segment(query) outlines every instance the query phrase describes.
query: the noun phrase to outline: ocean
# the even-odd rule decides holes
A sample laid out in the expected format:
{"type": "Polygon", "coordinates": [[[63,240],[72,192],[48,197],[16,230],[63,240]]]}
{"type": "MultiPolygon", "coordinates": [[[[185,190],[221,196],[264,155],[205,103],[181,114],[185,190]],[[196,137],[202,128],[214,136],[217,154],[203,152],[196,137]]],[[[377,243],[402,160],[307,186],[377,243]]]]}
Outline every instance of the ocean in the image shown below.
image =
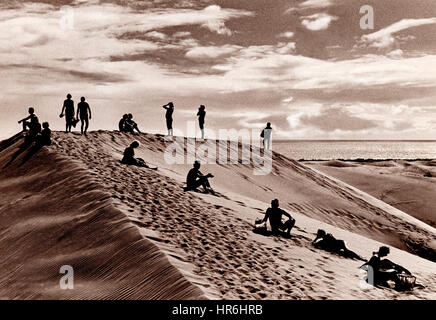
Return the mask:
{"type": "Polygon", "coordinates": [[[436,159],[436,141],[347,141],[330,141],[296,140],[279,141],[274,140],[272,149],[284,155],[297,160],[327,160],[342,159],[346,160],[367,159],[403,159],[407,160],[422,159],[436,159]]]}

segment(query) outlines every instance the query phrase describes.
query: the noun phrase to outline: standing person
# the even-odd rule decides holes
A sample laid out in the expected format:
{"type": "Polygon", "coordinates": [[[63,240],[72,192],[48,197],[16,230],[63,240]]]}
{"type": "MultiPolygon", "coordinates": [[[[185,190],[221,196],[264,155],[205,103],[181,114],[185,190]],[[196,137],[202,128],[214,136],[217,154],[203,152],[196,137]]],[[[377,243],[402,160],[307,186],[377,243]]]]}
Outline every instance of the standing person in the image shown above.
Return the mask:
{"type": "Polygon", "coordinates": [[[279,207],[279,199],[274,199],[271,203],[271,207],[267,209],[265,216],[262,222],[267,222],[268,218],[270,220],[270,224],[272,231],[273,235],[279,235],[281,230],[286,231],[286,235],[290,237],[291,230],[295,224],[295,219],[290,215],[279,207]],[[284,223],[282,221],[282,216],[284,215],[290,219],[284,223]]]}
{"type": "Polygon", "coordinates": [[[75,122],[74,115],[74,101],[70,99],[72,98],[71,94],[68,94],[66,99],[63,104],[62,110],[60,115],[61,119],[64,115],[64,110],[65,112],[66,128],[65,133],[71,132],[71,128],[73,125],[74,127],[77,122],[75,122]]]}
{"type": "Polygon", "coordinates": [[[199,123],[199,125],[201,132],[201,139],[204,139],[204,125],[206,113],[205,110],[205,106],[203,105],[201,105],[199,109],[197,114],[199,123]]]}
{"type": "Polygon", "coordinates": [[[87,131],[89,125],[89,121],[91,118],[91,110],[89,104],[85,101],[85,97],[81,97],[81,102],[78,104],[77,109],[77,116],[75,117],[79,118],[79,114],[80,114],[81,126],[81,134],[83,134],[87,135],[86,131],[87,131]],[[88,116],[88,112],[89,110],[89,114],[88,116]],[[84,127],[85,124],[85,129],[84,127]]]}
{"type": "Polygon", "coordinates": [[[263,142],[264,150],[268,150],[270,149],[271,139],[272,128],[270,122],[268,122],[266,128],[263,129],[261,133],[261,137],[263,138],[263,142]]]}
{"type": "Polygon", "coordinates": [[[173,134],[173,126],[172,128],[173,118],[174,106],[173,102],[170,102],[162,107],[165,109],[166,109],[166,116],[165,114],[166,119],[166,123],[168,131],[168,136],[172,136],[173,134]]]}

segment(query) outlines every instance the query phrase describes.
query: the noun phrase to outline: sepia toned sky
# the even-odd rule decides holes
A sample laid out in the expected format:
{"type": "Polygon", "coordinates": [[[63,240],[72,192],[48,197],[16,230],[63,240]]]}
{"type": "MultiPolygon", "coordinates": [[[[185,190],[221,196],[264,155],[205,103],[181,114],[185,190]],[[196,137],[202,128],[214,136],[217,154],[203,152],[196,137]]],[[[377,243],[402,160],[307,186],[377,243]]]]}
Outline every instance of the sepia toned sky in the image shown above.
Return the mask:
{"type": "Polygon", "coordinates": [[[163,105],[170,101],[175,103],[175,127],[186,132],[186,121],[195,121],[199,104],[207,106],[206,127],[213,129],[232,128],[261,128],[268,121],[272,122],[276,138],[293,139],[436,139],[436,0],[241,0],[58,0],[20,1],[2,0],[0,4],[0,138],[5,138],[19,131],[18,120],[26,116],[28,106],[34,106],[41,121],[49,121],[52,129],[64,129],[64,119],[58,118],[66,93],[71,93],[76,103],[84,95],[94,111],[90,129],[115,129],[123,113],[132,112],[142,131],[166,133],[163,105]],[[374,8],[374,30],[362,30],[360,7],[369,4],[374,8]]]}

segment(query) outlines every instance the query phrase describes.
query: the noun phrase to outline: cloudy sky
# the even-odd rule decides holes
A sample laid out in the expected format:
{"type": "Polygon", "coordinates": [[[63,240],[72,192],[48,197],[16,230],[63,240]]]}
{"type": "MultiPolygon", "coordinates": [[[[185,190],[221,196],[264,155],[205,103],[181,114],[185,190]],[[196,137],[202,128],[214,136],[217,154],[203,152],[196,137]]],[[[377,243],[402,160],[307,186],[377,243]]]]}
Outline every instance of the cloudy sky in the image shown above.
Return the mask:
{"type": "Polygon", "coordinates": [[[260,128],[268,121],[273,123],[276,138],[303,139],[436,139],[436,0],[148,0],[49,0],[27,1],[2,0],[0,4],[0,139],[18,132],[20,128],[16,121],[25,116],[28,106],[34,106],[41,121],[49,121],[53,129],[62,129],[65,123],[58,116],[67,92],[77,103],[82,95],[86,97],[93,111],[92,129],[115,129],[122,113],[131,112],[144,131],[165,133],[164,110],[160,107],[169,101],[175,102],[175,127],[185,131],[187,121],[196,119],[196,110],[201,103],[207,106],[206,126],[213,129],[229,128],[260,128]],[[374,10],[374,29],[361,29],[362,5],[371,5],[374,10]]]}

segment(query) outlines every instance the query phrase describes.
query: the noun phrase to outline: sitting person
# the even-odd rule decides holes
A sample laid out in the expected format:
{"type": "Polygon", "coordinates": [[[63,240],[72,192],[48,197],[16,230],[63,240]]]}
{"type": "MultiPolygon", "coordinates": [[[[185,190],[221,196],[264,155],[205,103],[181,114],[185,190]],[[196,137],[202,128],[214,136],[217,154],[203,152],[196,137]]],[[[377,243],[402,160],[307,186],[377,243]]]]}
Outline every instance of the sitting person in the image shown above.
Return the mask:
{"type": "Polygon", "coordinates": [[[51,132],[48,122],[43,122],[43,128],[42,132],[37,134],[31,139],[27,136],[24,141],[19,147],[19,148],[13,155],[11,159],[3,168],[5,168],[12,164],[13,161],[21,154],[25,151],[28,150],[27,154],[23,158],[21,165],[25,163],[28,160],[44,146],[51,145],[51,132]]]}
{"type": "Polygon", "coordinates": [[[137,130],[138,133],[141,133],[135,121],[133,121],[133,116],[132,114],[128,114],[127,118],[124,124],[124,130],[125,132],[134,133],[134,130],[137,130]]]}
{"type": "Polygon", "coordinates": [[[335,253],[347,258],[356,259],[363,261],[367,261],[347,248],[344,241],[336,239],[332,234],[328,233],[328,235],[323,229],[319,229],[315,238],[312,243],[316,248],[322,249],[330,252],[335,253]]]}
{"type": "Polygon", "coordinates": [[[275,199],[271,201],[271,207],[266,210],[265,216],[262,222],[266,223],[269,219],[273,235],[279,235],[283,233],[281,232],[286,232],[286,234],[289,238],[291,230],[295,226],[295,221],[290,214],[280,208],[279,207],[279,199],[275,199]],[[282,217],[283,215],[289,218],[284,224],[282,221],[282,217]]]}
{"type": "Polygon", "coordinates": [[[37,135],[36,140],[36,144],[42,146],[47,146],[51,145],[51,131],[49,128],[49,123],[44,121],[42,125],[43,129],[40,134],[37,135]]]}
{"type": "Polygon", "coordinates": [[[416,278],[411,275],[410,271],[399,265],[394,263],[388,259],[380,259],[390,254],[390,249],[385,246],[381,246],[377,252],[373,252],[371,259],[359,268],[364,269],[368,272],[367,282],[372,285],[377,286],[381,286],[390,288],[388,281],[394,281],[396,290],[405,290],[412,289],[415,285],[416,278]]]}
{"type": "Polygon", "coordinates": [[[208,192],[214,193],[214,192],[210,185],[208,180],[209,178],[213,178],[213,175],[209,173],[207,175],[203,175],[199,170],[201,166],[200,162],[199,161],[195,161],[193,165],[193,167],[188,173],[186,181],[187,185],[187,186],[184,191],[196,191],[199,186],[203,187],[205,193],[210,193],[208,192]]]}
{"type": "Polygon", "coordinates": [[[153,168],[149,167],[143,159],[139,158],[135,158],[134,155],[135,155],[134,150],[136,148],[140,145],[138,141],[133,141],[130,146],[125,149],[121,163],[129,165],[133,165],[141,167],[149,168],[153,170],[157,170],[159,168],[153,168]]]}
{"type": "Polygon", "coordinates": [[[122,118],[119,122],[119,131],[122,132],[126,132],[126,127],[125,129],[126,122],[128,118],[128,115],[126,114],[124,114],[122,118]]]}
{"type": "Polygon", "coordinates": [[[29,131],[24,141],[28,144],[34,141],[36,137],[40,132],[41,130],[41,126],[38,118],[34,112],[34,108],[33,107],[29,107],[28,111],[29,115],[25,118],[17,122],[23,124],[23,132],[27,131],[27,128],[29,128],[29,131]]]}

